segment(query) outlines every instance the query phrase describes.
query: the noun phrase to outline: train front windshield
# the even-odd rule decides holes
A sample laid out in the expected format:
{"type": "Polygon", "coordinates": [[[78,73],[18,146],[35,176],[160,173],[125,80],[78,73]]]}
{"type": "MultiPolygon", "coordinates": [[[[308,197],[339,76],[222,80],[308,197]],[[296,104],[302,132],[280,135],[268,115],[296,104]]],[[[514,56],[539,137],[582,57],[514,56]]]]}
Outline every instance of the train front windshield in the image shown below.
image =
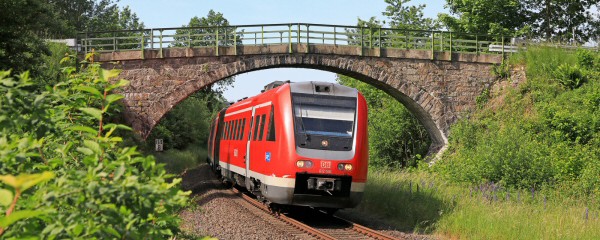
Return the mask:
{"type": "Polygon", "coordinates": [[[356,109],[356,97],[347,97],[294,93],[292,95],[296,141],[296,145],[299,147],[315,149],[340,150],[340,151],[351,150],[354,132],[356,109]]]}

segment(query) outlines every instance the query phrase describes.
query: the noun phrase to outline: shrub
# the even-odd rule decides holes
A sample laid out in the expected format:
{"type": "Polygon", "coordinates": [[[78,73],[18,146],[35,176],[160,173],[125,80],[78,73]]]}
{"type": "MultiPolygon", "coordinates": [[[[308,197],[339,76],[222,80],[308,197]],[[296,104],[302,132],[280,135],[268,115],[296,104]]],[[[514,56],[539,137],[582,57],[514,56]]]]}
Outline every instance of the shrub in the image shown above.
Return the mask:
{"type": "Polygon", "coordinates": [[[523,58],[527,68],[527,82],[521,91],[506,90],[498,96],[502,99],[503,106],[484,107],[472,113],[469,119],[464,119],[453,125],[450,130],[449,147],[444,159],[434,166],[434,170],[442,173],[453,180],[477,184],[491,181],[510,188],[550,188],[570,186],[559,191],[578,197],[592,196],[600,192],[600,185],[598,181],[598,159],[600,159],[600,83],[597,69],[585,70],[576,67],[572,52],[570,55],[562,50],[539,49],[534,48],[517,57],[523,58]],[[543,72],[544,66],[558,66],[552,75],[543,72]],[[560,83],[552,79],[559,75],[564,81],[560,83]]]}
{"type": "Polygon", "coordinates": [[[576,53],[578,64],[580,66],[586,69],[592,69],[594,66],[595,58],[596,58],[595,54],[588,50],[582,49],[578,49],[576,53]]]}
{"type": "Polygon", "coordinates": [[[583,83],[587,81],[587,75],[585,71],[576,66],[572,66],[568,64],[561,64],[554,72],[554,76],[559,83],[566,87],[570,89],[574,89],[580,87],[583,83]]]}
{"type": "MultiPolygon", "coordinates": [[[[122,96],[110,92],[127,84],[124,80],[108,81],[117,76],[119,72],[102,70],[97,64],[90,64],[77,73],[73,67],[65,70],[68,79],[46,90],[36,89],[27,73],[11,79],[10,72],[0,72],[0,173],[5,178],[39,174],[48,171],[56,175],[45,184],[38,184],[20,195],[12,213],[10,209],[0,209],[0,214],[13,218],[11,222],[3,222],[1,236],[7,239],[39,238],[58,239],[103,239],[107,238],[134,239],[163,239],[178,233],[178,220],[175,213],[187,202],[186,194],[175,187],[181,179],[175,179],[170,183],[165,180],[172,177],[166,173],[162,165],[158,165],[153,158],[140,155],[135,148],[121,145],[122,138],[116,135],[118,129],[130,129],[126,126],[108,122],[106,117],[111,115],[113,107],[122,96]],[[24,215],[16,212],[29,213],[28,218],[14,219],[24,215]]],[[[3,188],[12,186],[12,190],[1,190],[0,197],[5,198],[11,194],[17,196],[20,189],[6,180],[3,188]]]]}

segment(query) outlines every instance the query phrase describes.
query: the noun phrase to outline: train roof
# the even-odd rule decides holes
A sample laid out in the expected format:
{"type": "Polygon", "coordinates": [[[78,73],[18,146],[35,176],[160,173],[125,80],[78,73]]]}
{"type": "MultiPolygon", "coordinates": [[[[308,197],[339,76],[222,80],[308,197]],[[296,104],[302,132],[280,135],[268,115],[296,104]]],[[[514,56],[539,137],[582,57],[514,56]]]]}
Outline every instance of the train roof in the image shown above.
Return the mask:
{"type": "Polygon", "coordinates": [[[250,104],[256,100],[267,95],[271,94],[278,89],[287,85],[289,85],[290,91],[296,93],[314,94],[323,95],[331,95],[353,97],[357,97],[358,90],[354,88],[348,87],[340,84],[328,82],[316,81],[297,82],[283,81],[275,81],[265,86],[265,89],[261,93],[251,97],[244,98],[233,104],[229,106],[229,109],[233,110],[244,106],[250,104]]]}

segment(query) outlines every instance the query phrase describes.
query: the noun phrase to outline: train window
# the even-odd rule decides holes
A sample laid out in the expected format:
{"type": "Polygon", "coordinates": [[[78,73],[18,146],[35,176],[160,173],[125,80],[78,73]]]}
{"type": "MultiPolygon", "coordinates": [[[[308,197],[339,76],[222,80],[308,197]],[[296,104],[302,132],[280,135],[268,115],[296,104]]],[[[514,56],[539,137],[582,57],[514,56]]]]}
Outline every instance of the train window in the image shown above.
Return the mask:
{"type": "Polygon", "coordinates": [[[237,136],[237,133],[238,123],[239,125],[238,120],[234,120],[234,126],[232,130],[232,138],[230,139],[235,140],[236,140],[237,136]]]}
{"type": "Polygon", "coordinates": [[[274,113],[274,109],[272,105],[269,120],[270,118],[269,127],[267,133],[267,141],[275,141],[275,126],[274,113]]]}
{"type": "Polygon", "coordinates": [[[225,139],[227,126],[227,122],[224,122],[223,130],[222,131],[222,135],[221,137],[224,141],[225,139]]]}
{"type": "Polygon", "coordinates": [[[227,134],[229,134],[230,122],[228,122],[230,121],[226,122],[225,137],[224,139],[227,140],[229,139],[229,135],[227,134]]]}
{"type": "Polygon", "coordinates": [[[236,132],[236,140],[240,140],[241,138],[240,139],[241,131],[242,123],[242,119],[239,119],[238,122],[238,126],[236,130],[237,134],[236,132]]]}
{"type": "Polygon", "coordinates": [[[232,120],[232,127],[230,133],[231,131],[230,138],[231,140],[235,140],[235,130],[237,126],[237,120],[232,120]]]}
{"type": "Polygon", "coordinates": [[[260,141],[264,140],[263,139],[264,128],[266,120],[266,115],[265,114],[261,115],[261,117],[262,120],[259,127],[260,130],[258,140],[260,141]]]}
{"type": "Polygon", "coordinates": [[[260,115],[256,117],[256,118],[253,134],[253,140],[257,141],[258,129],[261,122],[261,117],[260,115]]]}
{"type": "Polygon", "coordinates": [[[233,121],[229,121],[228,129],[227,138],[229,140],[231,140],[231,131],[233,127],[233,121]]]}
{"type": "Polygon", "coordinates": [[[237,123],[239,123],[237,128],[236,131],[236,140],[240,140],[241,131],[242,123],[242,119],[237,120],[240,121],[237,123]]]}
{"type": "Polygon", "coordinates": [[[229,129],[229,139],[234,140],[235,138],[235,128],[237,125],[237,121],[233,120],[231,122],[231,129],[229,129]]]}
{"type": "Polygon", "coordinates": [[[244,138],[243,139],[245,127],[246,121],[245,117],[243,120],[242,118],[242,125],[241,129],[240,140],[243,140],[244,138]]]}
{"type": "Polygon", "coordinates": [[[251,117],[249,126],[248,141],[252,140],[251,139],[251,133],[254,120],[254,117],[251,117]]]}

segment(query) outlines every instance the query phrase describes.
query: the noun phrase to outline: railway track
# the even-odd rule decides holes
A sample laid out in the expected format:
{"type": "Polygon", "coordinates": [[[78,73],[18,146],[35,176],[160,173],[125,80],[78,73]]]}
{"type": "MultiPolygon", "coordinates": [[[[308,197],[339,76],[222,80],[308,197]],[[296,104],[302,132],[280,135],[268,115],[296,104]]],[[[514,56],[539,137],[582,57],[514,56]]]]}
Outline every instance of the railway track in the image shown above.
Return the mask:
{"type": "Polygon", "coordinates": [[[324,213],[316,211],[317,210],[301,213],[292,213],[288,215],[284,214],[275,213],[267,206],[253,198],[243,193],[235,188],[231,188],[234,194],[240,197],[257,208],[273,216],[300,231],[305,233],[313,238],[326,240],[343,239],[370,239],[387,240],[398,239],[377,231],[336,216],[328,215],[324,213]]]}

